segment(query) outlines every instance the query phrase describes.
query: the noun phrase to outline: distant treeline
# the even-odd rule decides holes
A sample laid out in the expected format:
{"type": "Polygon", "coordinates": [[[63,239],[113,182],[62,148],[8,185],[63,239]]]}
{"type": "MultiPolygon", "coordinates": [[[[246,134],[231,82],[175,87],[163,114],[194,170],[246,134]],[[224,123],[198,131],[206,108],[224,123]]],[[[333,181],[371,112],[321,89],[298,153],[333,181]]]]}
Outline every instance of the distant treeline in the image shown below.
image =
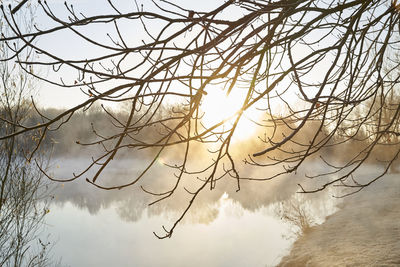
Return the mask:
{"type": "MultiPolygon", "coordinates": [[[[119,134],[124,130],[122,125],[118,122],[125,123],[129,115],[128,111],[123,109],[117,112],[106,111],[99,106],[95,106],[83,111],[81,110],[76,112],[70,117],[66,116],[61,120],[54,123],[48,129],[43,140],[39,138],[43,130],[30,131],[26,134],[18,136],[20,145],[20,151],[25,154],[33,151],[40,141],[40,151],[51,152],[53,156],[61,156],[70,154],[91,153],[96,150],[110,149],[117,138],[110,139],[102,144],[98,143],[100,140],[119,134]],[[110,112],[111,116],[106,112],[110,112]]],[[[31,109],[28,115],[18,122],[21,126],[14,129],[21,129],[39,124],[45,123],[66,111],[67,110],[52,108],[42,108],[38,110],[31,109]]],[[[146,125],[140,127],[142,123],[138,123],[134,128],[130,128],[130,137],[140,140],[150,140],[159,137],[162,131],[159,127],[152,125],[146,125]]],[[[5,123],[0,123],[0,132],[2,136],[13,131],[10,126],[5,123]]],[[[171,113],[172,108],[160,108],[153,120],[157,120],[168,112],[171,113]]],[[[149,115],[138,114],[133,118],[133,122],[139,118],[144,122],[149,115]]],[[[4,114],[4,110],[0,109],[0,114],[4,118],[8,118],[4,114]]]]}
{"type": "MultiPolygon", "coordinates": [[[[84,111],[78,111],[66,121],[56,122],[47,132],[44,139],[40,141],[38,131],[31,132],[17,138],[23,138],[21,150],[25,154],[34,150],[38,142],[41,142],[40,147],[41,151],[52,151],[53,156],[61,156],[90,153],[112,148],[116,138],[102,144],[96,142],[103,139],[123,132],[123,127],[100,107],[98,106],[84,111]],[[85,145],[91,143],[95,145],[85,145]]],[[[269,155],[275,161],[292,155],[294,160],[305,153],[312,153],[311,158],[323,156],[336,159],[337,163],[347,161],[356,155],[360,158],[369,152],[365,149],[373,142],[374,135],[370,133],[375,131],[378,123],[373,121],[373,115],[370,120],[358,126],[338,129],[333,137],[329,141],[325,141],[332,131],[335,123],[320,126],[322,120],[315,118],[307,122],[294,139],[269,155]],[[307,152],[308,145],[318,132],[315,143],[319,144],[307,152]]],[[[392,134],[386,134],[376,145],[369,157],[369,161],[389,161],[399,150],[399,137],[392,134]]],[[[50,108],[37,111],[32,110],[20,124],[26,126],[33,126],[56,117],[65,110],[50,108]]],[[[296,123],[285,122],[274,125],[275,129],[273,136],[269,136],[273,131],[269,128],[260,129],[257,133],[258,136],[263,136],[265,132],[274,142],[278,142],[291,133],[296,127],[296,123]]],[[[132,130],[131,134],[132,138],[139,140],[154,140],[162,136],[163,129],[154,125],[149,125],[132,130]]],[[[246,140],[242,142],[246,147],[250,147],[255,150],[247,152],[252,153],[265,148],[266,145],[255,136],[250,140],[246,140]]],[[[122,110],[117,112],[113,112],[112,116],[122,123],[126,122],[129,112],[122,110]]],[[[169,107],[161,110],[153,120],[171,116],[173,108],[169,107]]],[[[382,128],[392,117],[393,111],[386,110],[380,118],[382,128]]],[[[3,123],[0,127],[2,135],[10,130],[5,128],[7,124],[3,123]]],[[[138,149],[128,149],[124,152],[133,153],[138,149]]],[[[359,117],[361,118],[364,111],[359,109],[359,117]]],[[[146,151],[140,150],[141,155],[145,155],[146,151]]],[[[138,117],[143,116],[138,113],[138,117]]],[[[394,124],[394,128],[399,126],[394,124]]]]}

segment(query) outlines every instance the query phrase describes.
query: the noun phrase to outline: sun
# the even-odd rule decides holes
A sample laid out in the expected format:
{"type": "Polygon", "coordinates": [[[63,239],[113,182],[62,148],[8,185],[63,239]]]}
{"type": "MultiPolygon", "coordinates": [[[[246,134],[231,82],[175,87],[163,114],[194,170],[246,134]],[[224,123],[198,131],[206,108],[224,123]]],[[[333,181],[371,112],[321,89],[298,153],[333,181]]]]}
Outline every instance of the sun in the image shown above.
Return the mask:
{"type": "MultiPolygon", "coordinates": [[[[205,127],[209,128],[223,121],[225,123],[220,127],[215,130],[217,131],[226,130],[231,129],[239,111],[240,110],[246,97],[247,90],[232,90],[228,96],[225,90],[215,87],[211,90],[207,91],[207,95],[204,96],[201,106],[201,111],[205,113],[202,118],[202,122],[205,127]]],[[[236,128],[233,136],[233,140],[242,140],[250,138],[255,133],[256,125],[254,122],[259,116],[258,112],[252,108],[244,111],[236,128]]]]}

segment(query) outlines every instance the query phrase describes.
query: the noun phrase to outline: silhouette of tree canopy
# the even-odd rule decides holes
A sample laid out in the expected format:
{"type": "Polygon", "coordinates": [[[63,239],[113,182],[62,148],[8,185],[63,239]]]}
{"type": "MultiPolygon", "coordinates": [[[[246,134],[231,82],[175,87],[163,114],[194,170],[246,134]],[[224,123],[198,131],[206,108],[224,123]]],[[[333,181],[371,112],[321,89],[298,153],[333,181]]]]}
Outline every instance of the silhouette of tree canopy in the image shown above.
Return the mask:
{"type": "MultiPolygon", "coordinates": [[[[170,237],[199,194],[207,188],[214,189],[222,180],[233,179],[239,191],[242,180],[264,181],[297,171],[308,160],[320,160],[326,167],[322,173],[311,172],[309,176],[321,181],[311,188],[298,185],[301,193],[317,192],[331,186],[341,186],[349,189],[344,195],[359,191],[387,173],[400,153],[399,144],[399,121],[400,103],[396,91],[400,76],[398,59],[400,10],[398,2],[351,0],[334,1],[288,0],[234,0],[220,1],[216,7],[208,10],[187,8],[172,1],[156,0],[142,4],[137,1],[133,8],[121,7],[118,1],[107,0],[108,9],[80,11],[78,7],[66,3],[63,10],[54,10],[53,2],[39,1],[37,17],[41,19],[33,31],[27,33],[15,18],[26,1],[22,1],[18,6],[1,6],[3,21],[11,28],[11,33],[0,37],[0,41],[8,46],[11,54],[1,61],[16,62],[28,73],[44,81],[43,86],[53,85],[80,91],[88,96],[82,103],[50,117],[36,109],[40,117],[39,123],[23,125],[18,124],[15,132],[1,135],[1,140],[28,133],[36,133],[39,139],[26,155],[30,161],[48,133],[62,129],[78,111],[87,111],[94,103],[101,103],[103,117],[108,118],[108,126],[103,128],[91,127],[92,139],[87,142],[76,140],[82,146],[97,146],[102,153],[94,153],[92,161],[85,170],[67,179],[48,177],[58,181],[71,181],[82,177],[98,188],[109,190],[137,185],[156,198],[153,204],[170,197],[183,188],[189,196],[187,207],[172,227],[158,238],[170,237]],[[216,90],[222,90],[227,96],[239,91],[243,96],[232,115],[209,125],[202,120],[209,112],[219,112],[202,108],[205,97],[216,90]],[[131,180],[124,183],[112,184],[103,173],[113,160],[132,150],[138,159],[150,159],[131,180]],[[165,166],[174,170],[169,188],[165,192],[143,186],[151,171],[163,158],[165,166]],[[356,170],[377,158],[384,167],[380,175],[357,181],[356,170]],[[252,139],[241,141],[236,150],[234,139],[241,121],[247,118],[252,121],[256,134],[252,139]],[[64,42],[76,42],[80,48],[69,51],[57,47],[56,38],[64,38],[64,42]],[[123,114],[112,109],[113,105],[123,106],[127,112],[123,114]],[[246,111],[256,108],[263,116],[254,116],[246,111]],[[183,181],[192,176],[193,186],[187,186],[183,181]],[[36,57],[26,59],[26,51],[32,51],[36,57]],[[257,176],[252,167],[261,169],[257,176]],[[392,153],[382,153],[389,146],[392,153]],[[37,72],[46,66],[48,71],[37,72]]],[[[5,125],[13,125],[12,121],[1,118],[5,125]]]]}

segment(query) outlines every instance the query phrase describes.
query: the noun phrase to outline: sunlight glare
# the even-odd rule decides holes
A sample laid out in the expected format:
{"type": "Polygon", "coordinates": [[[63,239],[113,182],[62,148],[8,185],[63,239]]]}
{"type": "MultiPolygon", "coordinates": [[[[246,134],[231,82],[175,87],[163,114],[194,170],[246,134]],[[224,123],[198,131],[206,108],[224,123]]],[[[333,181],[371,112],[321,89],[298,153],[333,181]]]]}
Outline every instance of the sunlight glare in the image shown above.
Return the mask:
{"type": "MultiPolygon", "coordinates": [[[[201,109],[204,114],[202,118],[202,122],[207,129],[222,121],[227,120],[222,127],[226,130],[232,126],[236,117],[235,114],[242,106],[246,96],[246,90],[232,90],[228,96],[226,95],[226,91],[220,88],[214,87],[213,90],[208,91],[206,96],[204,96],[201,109]],[[235,117],[230,118],[231,116],[235,117]]],[[[250,118],[254,120],[260,115],[254,110],[246,110],[243,114],[236,128],[233,136],[233,140],[242,140],[250,138],[254,133],[256,128],[256,124],[250,120],[250,118]]],[[[217,127],[217,131],[223,129],[217,127]]]]}

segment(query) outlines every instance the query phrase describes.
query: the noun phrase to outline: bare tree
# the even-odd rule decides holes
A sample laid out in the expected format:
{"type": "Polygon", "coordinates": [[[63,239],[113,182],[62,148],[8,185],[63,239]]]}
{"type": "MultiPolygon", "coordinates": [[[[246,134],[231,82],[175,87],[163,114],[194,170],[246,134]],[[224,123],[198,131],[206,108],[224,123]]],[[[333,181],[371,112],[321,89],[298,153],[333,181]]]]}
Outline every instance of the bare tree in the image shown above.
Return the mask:
{"type": "Polygon", "coordinates": [[[207,188],[212,189],[224,179],[235,179],[238,191],[242,180],[264,181],[297,171],[307,160],[319,157],[327,171],[314,175],[324,182],[312,188],[300,187],[300,192],[307,193],[319,191],[336,184],[351,189],[350,193],[355,193],[385,175],[400,152],[398,141],[391,144],[395,151],[382,172],[366,181],[356,181],[355,172],[371,158],[375,147],[389,136],[398,137],[400,103],[396,101],[390,104],[391,113],[385,122],[381,120],[388,97],[396,88],[399,78],[398,72],[399,62],[389,56],[398,53],[399,9],[398,2],[350,0],[337,1],[285,0],[228,0],[207,11],[195,10],[164,0],[148,2],[144,5],[137,2],[134,8],[119,8],[120,2],[108,0],[109,12],[98,14],[92,11],[81,12],[78,7],[66,3],[63,13],[46,2],[39,1],[39,18],[48,20],[47,24],[35,25],[35,31],[27,32],[15,19],[24,4],[13,7],[2,6],[2,14],[12,33],[1,36],[0,40],[12,53],[2,61],[16,61],[28,73],[51,85],[80,90],[87,96],[87,100],[53,117],[42,114],[42,123],[25,126],[1,117],[2,122],[17,130],[0,136],[2,141],[30,132],[38,135],[37,146],[26,155],[31,160],[47,133],[62,128],[76,112],[87,109],[96,102],[101,102],[105,116],[109,117],[112,134],[93,127],[93,142],[76,141],[83,146],[99,146],[103,153],[94,156],[87,169],[68,178],[48,178],[59,181],[70,181],[90,175],[88,182],[101,189],[110,190],[141,185],[143,190],[155,197],[153,204],[170,197],[183,187],[189,196],[188,205],[174,225],[158,238],[170,237],[199,194],[207,188]],[[125,151],[134,151],[138,157],[150,159],[141,173],[126,183],[116,184],[102,179],[101,173],[125,151]],[[234,113],[210,125],[203,120],[212,110],[205,109],[202,104],[207,96],[219,89],[228,95],[240,92],[243,96],[234,113]],[[169,189],[165,191],[145,187],[146,175],[161,158],[169,159],[165,165],[176,170],[169,189]],[[235,152],[234,138],[248,111],[255,108],[261,110],[263,117],[249,115],[259,135],[248,146],[252,151],[238,149],[242,154],[235,152]],[[46,43],[46,37],[73,36],[80,46],[89,48],[69,54],[46,43]],[[346,148],[355,142],[359,145],[338,162],[328,156],[327,151],[346,148]],[[120,116],[113,111],[109,103],[121,103],[128,108],[128,115],[120,116]],[[251,167],[266,168],[258,178],[248,174],[251,167]],[[50,68],[50,76],[38,75],[35,70],[46,66],[50,68]],[[31,48],[37,57],[26,60],[22,54],[31,48]],[[376,126],[365,131],[364,126],[372,117],[376,126]],[[375,102],[374,108],[360,109],[363,104],[375,102]],[[208,151],[208,161],[198,159],[204,156],[201,151],[208,151]],[[390,61],[392,68],[386,71],[383,66],[390,61]],[[193,177],[188,185],[186,177],[193,177]]]}
{"type": "MultiPolygon", "coordinates": [[[[28,134],[21,136],[13,136],[0,142],[0,266],[50,266],[51,264],[48,253],[51,246],[48,240],[39,240],[39,233],[43,226],[45,216],[49,211],[48,206],[50,197],[49,192],[48,181],[34,164],[30,164],[24,159],[23,148],[37,137],[28,134]]],[[[17,125],[21,124],[28,119],[32,106],[29,100],[29,96],[34,89],[34,79],[26,73],[14,62],[2,61],[0,65],[0,113],[2,118],[8,122],[0,126],[1,135],[10,135],[18,130],[17,125]]],[[[0,43],[0,58],[7,58],[9,50],[5,47],[5,43],[0,43]]],[[[3,34],[7,32],[7,27],[0,18],[0,29],[3,34]]],[[[28,20],[31,14],[31,8],[25,12],[24,21],[28,20]]],[[[44,157],[41,152],[37,158],[44,165],[44,157]]]]}

